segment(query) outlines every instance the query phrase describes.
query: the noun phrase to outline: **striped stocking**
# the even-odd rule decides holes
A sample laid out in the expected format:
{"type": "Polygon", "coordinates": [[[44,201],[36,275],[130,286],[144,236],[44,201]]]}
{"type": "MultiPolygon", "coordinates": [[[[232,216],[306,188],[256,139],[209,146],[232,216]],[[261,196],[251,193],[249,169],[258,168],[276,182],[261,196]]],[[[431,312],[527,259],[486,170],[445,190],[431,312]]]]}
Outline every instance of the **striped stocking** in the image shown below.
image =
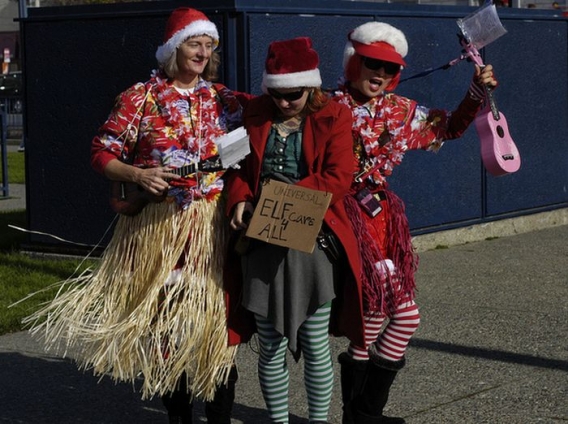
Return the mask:
{"type": "Polygon", "coordinates": [[[410,339],[414,334],[418,327],[420,322],[420,316],[418,308],[413,299],[400,304],[377,341],[379,356],[390,361],[400,361],[404,356],[410,339]]]}
{"type": "Polygon", "coordinates": [[[326,423],[331,400],[333,383],[332,357],[331,359],[328,333],[331,308],[331,302],[322,306],[301,325],[299,332],[299,337],[304,357],[304,373],[305,385],[308,398],[309,418],[310,421],[322,421],[326,423]]]}
{"type": "MultiPolygon", "coordinates": [[[[308,399],[309,417],[310,421],[326,421],[330,405],[333,382],[333,373],[328,334],[331,308],[331,302],[322,306],[300,326],[298,334],[302,351],[304,355],[304,378],[308,399]]],[[[277,332],[269,321],[263,317],[255,315],[259,337],[260,351],[258,366],[258,373],[262,392],[272,422],[288,423],[288,399],[289,375],[286,360],[287,339],[277,332]]]]}
{"type": "Polygon", "coordinates": [[[258,315],[255,315],[258,333],[260,350],[258,365],[258,375],[262,393],[272,422],[288,423],[288,397],[289,375],[285,355],[286,357],[287,340],[274,329],[270,321],[258,315]]]}
{"type": "MultiPolygon", "coordinates": [[[[393,300],[389,295],[393,290],[384,290],[385,295],[387,296],[386,303],[390,313],[390,317],[381,334],[381,329],[386,318],[384,314],[380,315],[368,313],[364,314],[365,322],[365,346],[358,346],[351,343],[348,348],[348,352],[351,357],[356,360],[369,360],[368,349],[370,344],[376,341],[379,356],[391,361],[397,361],[403,358],[410,339],[418,328],[420,321],[420,317],[418,307],[414,301],[409,295],[404,296],[398,305],[393,305],[393,300]]],[[[381,269],[389,269],[391,273],[390,284],[400,284],[398,277],[395,271],[394,266],[390,260],[385,260],[384,265],[381,269]]],[[[397,286],[395,292],[401,287],[397,286]]]]}

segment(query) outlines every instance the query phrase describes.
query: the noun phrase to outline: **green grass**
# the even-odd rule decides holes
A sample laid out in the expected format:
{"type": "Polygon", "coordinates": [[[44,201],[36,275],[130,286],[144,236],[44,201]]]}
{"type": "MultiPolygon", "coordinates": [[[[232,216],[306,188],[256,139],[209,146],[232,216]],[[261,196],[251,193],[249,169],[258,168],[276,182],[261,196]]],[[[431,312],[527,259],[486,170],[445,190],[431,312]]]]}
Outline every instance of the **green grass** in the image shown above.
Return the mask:
{"type": "Polygon", "coordinates": [[[0,334],[23,330],[21,323],[22,319],[36,310],[43,303],[52,300],[58,288],[42,291],[52,284],[65,280],[74,273],[79,264],[79,260],[63,259],[37,259],[23,254],[13,253],[0,253],[0,292],[2,296],[0,300],[0,334]],[[32,297],[11,307],[11,305],[32,293],[36,293],[32,297]]]}
{"type": "MultiPolygon", "coordinates": [[[[34,312],[44,303],[52,299],[56,293],[56,288],[46,289],[55,283],[63,281],[75,273],[80,264],[80,270],[92,265],[93,260],[82,264],[80,259],[63,259],[34,256],[20,252],[20,246],[26,241],[26,234],[20,231],[10,228],[9,224],[26,229],[25,209],[20,211],[0,212],[0,335],[23,330],[21,323],[22,319],[34,312]],[[33,293],[34,295],[22,302],[14,304],[33,293]]],[[[8,180],[10,184],[25,184],[25,155],[21,152],[8,152],[8,180]]]]}
{"type": "Polygon", "coordinates": [[[11,184],[25,184],[25,154],[22,152],[8,152],[7,158],[8,160],[8,182],[11,184]]]}
{"type": "MultiPolygon", "coordinates": [[[[39,257],[33,257],[19,251],[19,247],[25,239],[25,233],[9,228],[8,224],[14,225],[25,228],[25,211],[16,211],[0,213],[0,335],[23,330],[21,320],[39,308],[41,304],[53,298],[56,292],[55,288],[45,291],[41,291],[53,284],[64,280],[71,276],[82,262],[78,259],[63,259],[39,257]],[[13,306],[11,305],[32,293],[38,293],[27,300],[13,306]]],[[[93,264],[92,260],[80,266],[81,270],[93,264]]]]}

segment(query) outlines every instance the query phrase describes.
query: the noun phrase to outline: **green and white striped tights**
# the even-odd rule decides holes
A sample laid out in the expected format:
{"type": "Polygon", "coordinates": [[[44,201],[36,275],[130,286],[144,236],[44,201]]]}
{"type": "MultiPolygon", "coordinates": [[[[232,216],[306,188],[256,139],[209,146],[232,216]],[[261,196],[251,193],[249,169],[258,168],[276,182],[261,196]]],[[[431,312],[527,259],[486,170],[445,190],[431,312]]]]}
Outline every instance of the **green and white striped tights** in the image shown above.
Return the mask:
{"type": "MultiPolygon", "coordinates": [[[[304,379],[308,399],[309,421],[327,421],[331,399],[333,383],[333,372],[328,333],[331,308],[331,302],[323,305],[301,325],[298,331],[298,336],[304,360],[304,379]]],[[[269,321],[263,317],[255,315],[259,337],[260,353],[258,365],[258,372],[261,389],[272,423],[289,423],[289,418],[288,392],[289,388],[289,374],[286,359],[287,339],[277,332],[269,321]]]]}

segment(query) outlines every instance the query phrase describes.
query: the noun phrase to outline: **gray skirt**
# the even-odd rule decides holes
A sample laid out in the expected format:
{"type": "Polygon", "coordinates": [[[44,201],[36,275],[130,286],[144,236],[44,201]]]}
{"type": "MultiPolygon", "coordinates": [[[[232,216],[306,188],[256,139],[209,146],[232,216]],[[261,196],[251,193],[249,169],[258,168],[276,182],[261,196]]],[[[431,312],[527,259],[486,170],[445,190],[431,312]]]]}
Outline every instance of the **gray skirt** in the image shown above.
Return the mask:
{"type": "Polygon", "coordinates": [[[243,276],[244,283],[243,306],[252,312],[269,320],[277,331],[288,339],[288,347],[293,353],[298,354],[298,330],[307,317],[312,316],[319,307],[335,298],[333,266],[323,251],[316,246],[311,254],[254,240],[252,250],[242,258],[243,276]]]}

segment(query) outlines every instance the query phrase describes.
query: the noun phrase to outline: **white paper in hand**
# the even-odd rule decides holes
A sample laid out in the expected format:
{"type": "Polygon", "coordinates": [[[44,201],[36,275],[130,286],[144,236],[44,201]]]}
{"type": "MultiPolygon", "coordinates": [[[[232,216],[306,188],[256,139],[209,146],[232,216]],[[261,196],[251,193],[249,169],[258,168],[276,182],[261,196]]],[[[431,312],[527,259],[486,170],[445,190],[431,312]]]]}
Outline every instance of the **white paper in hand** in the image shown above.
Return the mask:
{"type": "Polygon", "coordinates": [[[240,127],[216,139],[216,142],[221,161],[224,168],[238,168],[238,163],[250,153],[249,137],[244,127],[240,127]]]}

